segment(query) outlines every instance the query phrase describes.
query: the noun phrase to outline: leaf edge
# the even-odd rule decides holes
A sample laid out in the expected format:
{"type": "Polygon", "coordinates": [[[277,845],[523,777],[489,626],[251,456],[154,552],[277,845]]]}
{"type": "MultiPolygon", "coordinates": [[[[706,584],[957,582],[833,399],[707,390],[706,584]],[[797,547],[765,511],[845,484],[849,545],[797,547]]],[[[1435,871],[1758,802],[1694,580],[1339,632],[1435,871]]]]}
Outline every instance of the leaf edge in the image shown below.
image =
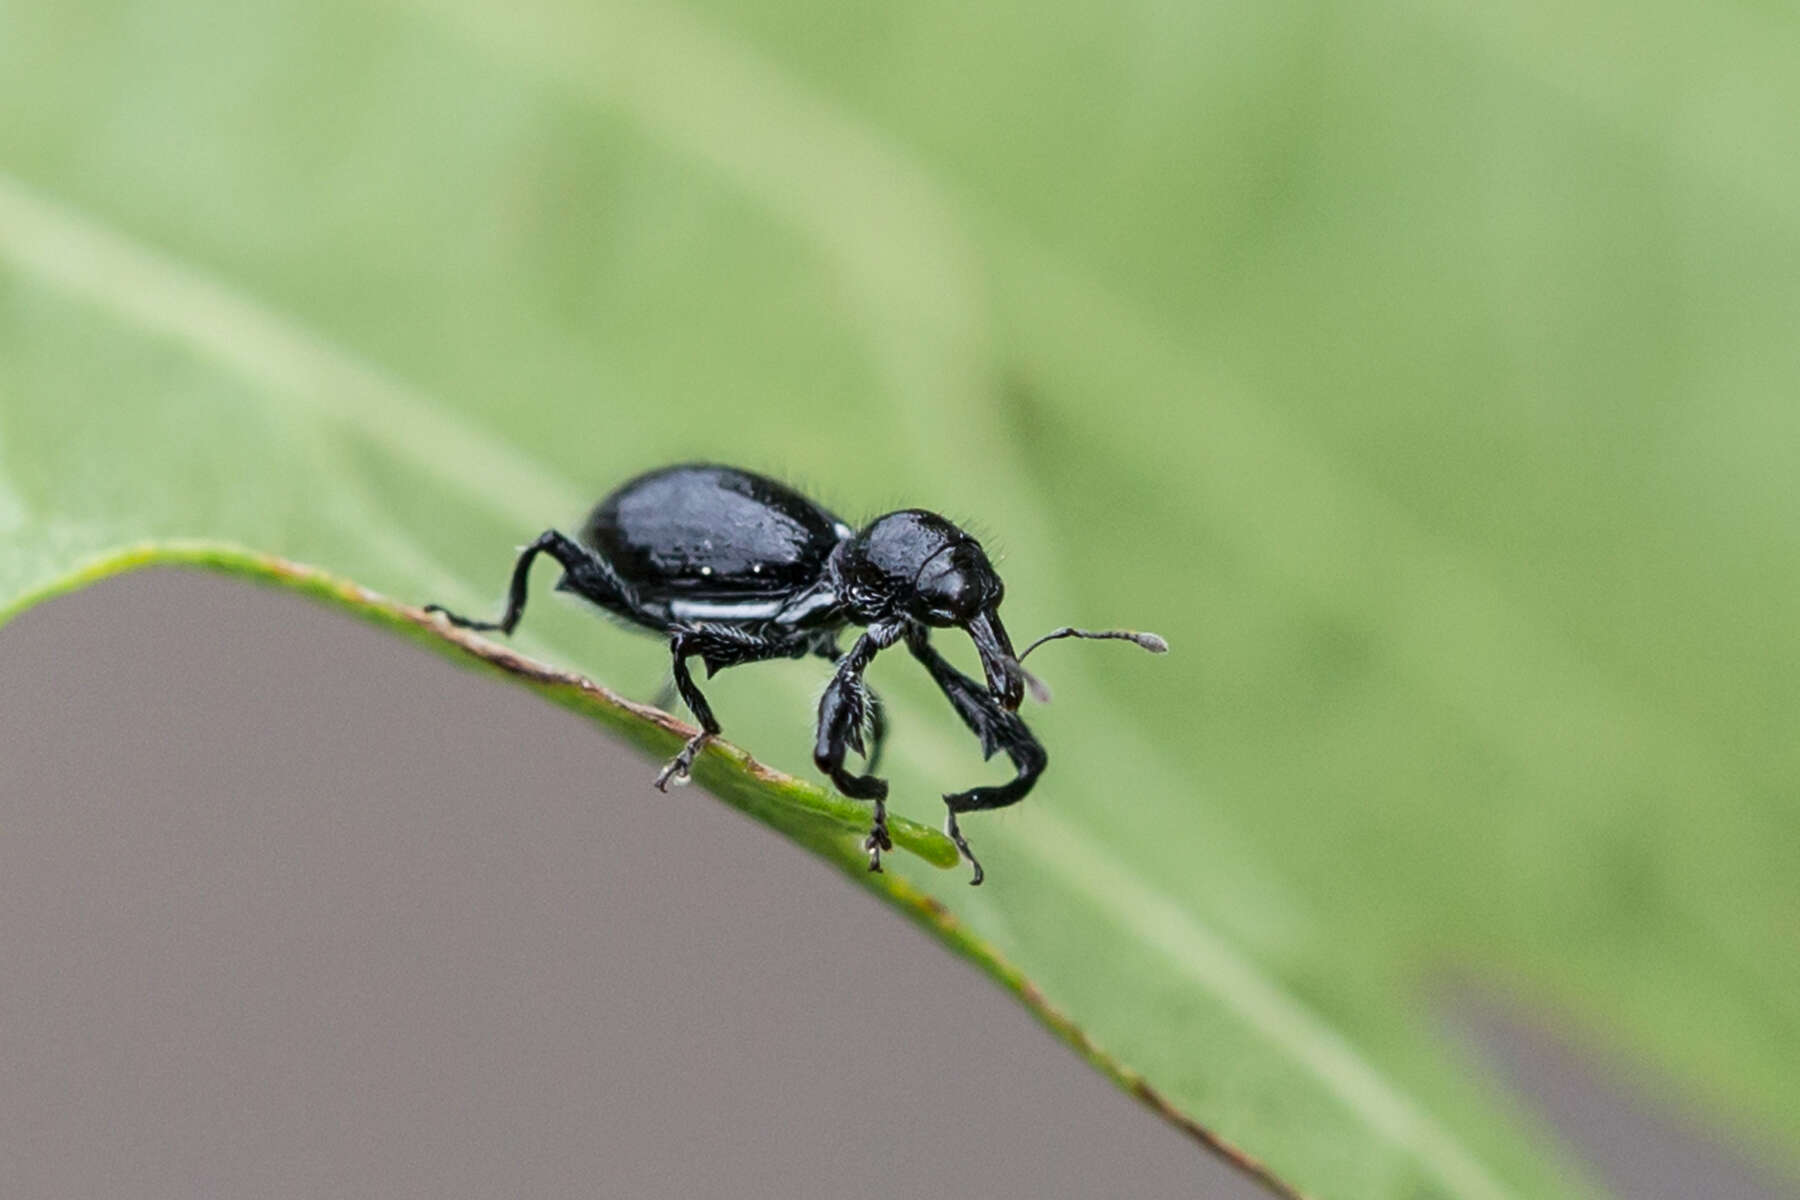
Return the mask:
{"type": "MultiPolygon", "coordinates": [[[[1138,1070],[1109,1055],[1072,1017],[1050,1002],[1035,982],[991,945],[970,931],[948,906],[898,875],[868,872],[859,842],[868,818],[863,807],[759,762],[741,747],[716,738],[694,762],[693,779],[709,794],[793,840],[844,873],[850,881],[877,895],[1013,996],[1047,1031],[1120,1089],[1272,1195],[1294,1200],[1309,1199],[1262,1162],[1179,1108],[1138,1070]],[[758,798],[772,798],[793,810],[791,825],[774,821],[758,798]]],[[[0,607],[0,626],[38,604],[132,570],[161,567],[206,569],[331,604],[374,626],[401,635],[462,665],[518,682],[553,703],[591,719],[650,755],[666,756],[696,731],[668,713],[630,700],[578,674],[543,664],[500,644],[317,567],[221,541],[166,539],[140,542],[93,556],[53,579],[24,590],[0,607]]],[[[943,833],[897,815],[889,818],[894,845],[943,870],[961,861],[953,843],[943,833]]]]}

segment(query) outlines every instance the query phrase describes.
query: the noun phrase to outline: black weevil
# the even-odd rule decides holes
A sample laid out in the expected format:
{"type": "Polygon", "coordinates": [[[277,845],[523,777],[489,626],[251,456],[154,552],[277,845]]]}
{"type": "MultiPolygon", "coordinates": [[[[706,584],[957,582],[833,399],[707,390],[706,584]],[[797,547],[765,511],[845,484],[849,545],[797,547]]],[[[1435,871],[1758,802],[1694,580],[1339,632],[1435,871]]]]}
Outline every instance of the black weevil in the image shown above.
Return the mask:
{"type": "MultiPolygon", "coordinates": [[[[1011,806],[1028,793],[1048,762],[1043,748],[1017,714],[1026,685],[1042,690],[1021,666],[998,614],[1005,587],[978,542],[944,517],[917,508],[890,512],[858,531],[793,489],[756,473],[718,465],[685,463],[640,475],[598,502],[575,539],[550,529],[522,551],[514,569],[505,614],[496,622],[475,621],[429,605],[458,627],[511,634],[523,612],[530,566],[541,551],[564,568],[556,589],[577,594],[623,620],[670,638],[675,688],[702,727],[655,779],[659,789],[686,775],[695,756],[721,727],[685,665],[690,656],[702,658],[709,677],[722,668],[761,660],[818,656],[835,662],[836,670],[820,701],[814,759],[843,794],[875,802],[872,829],[864,844],[874,871],[891,845],[885,815],[886,782],[872,776],[885,732],[881,704],[862,677],[874,654],[901,641],[925,667],[989,757],[998,749],[1009,756],[1017,773],[1011,782],[947,795],[946,831],[972,866],[975,885],[984,875],[957,824],[958,813],[1011,806]],[[966,629],[981,657],[986,688],[954,667],[930,645],[931,628],[966,629]],[[849,624],[866,627],[847,654],[841,654],[837,636],[849,624]],[[870,775],[853,774],[843,764],[849,749],[865,755],[870,775]]],[[[1167,646],[1157,635],[1062,628],[1030,645],[1062,637],[1121,638],[1161,653],[1167,646]]]]}

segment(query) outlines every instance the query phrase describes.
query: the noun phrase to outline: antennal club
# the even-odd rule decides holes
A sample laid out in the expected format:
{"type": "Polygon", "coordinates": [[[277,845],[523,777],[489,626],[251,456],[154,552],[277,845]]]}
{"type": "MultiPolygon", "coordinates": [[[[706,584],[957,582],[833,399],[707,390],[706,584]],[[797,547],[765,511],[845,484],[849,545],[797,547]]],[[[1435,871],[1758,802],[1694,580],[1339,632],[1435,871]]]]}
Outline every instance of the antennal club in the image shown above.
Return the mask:
{"type": "MultiPolygon", "coordinates": [[[[1057,629],[1035,640],[1020,653],[1015,661],[1019,663],[1036,648],[1050,641],[1071,638],[1095,640],[1122,640],[1131,642],[1153,653],[1162,654],[1168,651],[1168,642],[1158,634],[1126,630],[1089,631],[1066,626],[1057,629]]],[[[1052,696],[1049,687],[1039,678],[1019,665],[1018,670],[1034,699],[1039,703],[1050,703],[1052,696]]]]}

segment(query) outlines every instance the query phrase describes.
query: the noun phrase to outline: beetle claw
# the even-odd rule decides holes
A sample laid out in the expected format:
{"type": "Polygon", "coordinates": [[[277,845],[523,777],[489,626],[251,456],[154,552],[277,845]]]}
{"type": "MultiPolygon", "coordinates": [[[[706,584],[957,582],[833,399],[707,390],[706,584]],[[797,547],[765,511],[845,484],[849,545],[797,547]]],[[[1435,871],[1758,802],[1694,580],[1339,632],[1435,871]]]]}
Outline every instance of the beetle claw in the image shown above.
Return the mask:
{"type": "Polygon", "coordinates": [[[670,782],[683,786],[690,781],[690,769],[695,756],[714,737],[711,733],[702,731],[687,742],[674,758],[663,767],[653,782],[655,787],[666,795],[670,782]]]}
{"type": "Polygon", "coordinates": [[[961,830],[956,818],[956,813],[953,808],[948,814],[945,826],[945,832],[954,842],[959,852],[971,865],[973,871],[970,886],[980,886],[985,878],[985,873],[980,863],[973,853],[961,830]]]}

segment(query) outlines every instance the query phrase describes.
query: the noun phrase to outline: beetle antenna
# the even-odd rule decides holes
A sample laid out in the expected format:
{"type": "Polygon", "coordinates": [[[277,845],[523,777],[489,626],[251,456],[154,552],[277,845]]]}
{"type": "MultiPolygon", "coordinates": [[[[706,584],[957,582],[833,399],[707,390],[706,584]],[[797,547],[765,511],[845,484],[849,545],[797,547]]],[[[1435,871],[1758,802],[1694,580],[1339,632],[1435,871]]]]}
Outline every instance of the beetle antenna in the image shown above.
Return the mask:
{"type": "Polygon", "coordinates": [[[1048,642],[1065,638],[1073,638],[1097,640],[1123,640],[1131,642],[1150,652],[1159,654],[1168,652],[1168,644],[1165,639],[1154,633],[1125,630],[1111,630],[1089,631],[1065,626],[1052,631],[1033,642],[1016,657],[1022,661],[1031,651],[1048,642]]]}
{"type": "Polygon", "coordinates": [[[1129,641],[1153,653],[1166,653],[1168,649],[1167,641],[1157,634],[1125,630],[1088,631],[1065,626],[1041,637],[1026,647],[1014,661],[1017,670],[1034,699],[1039,703],[1050,703],[1052,696],[1049,687],[1039,678],[1024,668],[1021,661],[1033,650],[1047,642],[1067,638],[1076,638],[1098,640],[1122,640],[1129,641]]]}

